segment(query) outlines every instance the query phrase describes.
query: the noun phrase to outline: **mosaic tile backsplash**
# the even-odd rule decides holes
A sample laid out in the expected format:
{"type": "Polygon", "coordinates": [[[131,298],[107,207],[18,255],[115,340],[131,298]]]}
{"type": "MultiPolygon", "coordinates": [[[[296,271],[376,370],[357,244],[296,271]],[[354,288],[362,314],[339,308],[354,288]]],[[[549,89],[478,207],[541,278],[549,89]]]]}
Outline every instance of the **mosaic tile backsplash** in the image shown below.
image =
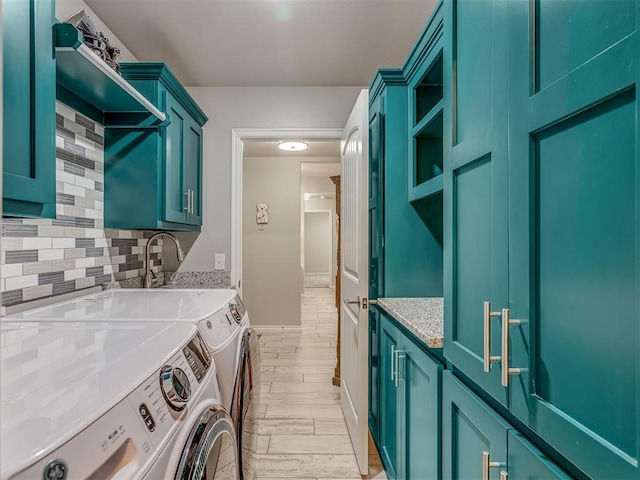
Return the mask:
{"type": "MultiPolygon", "coordinates": [[[[107,283],[137,277],[144,274],[144,249],[152,232],[132,230],[105,229],[103,221],[104,141],[104,128],[61,103],[56,103],[56,141],[57,219],[26,219],[4,218],[2,227],[1,270],[0,288],[2,292],[2,306],[9,306],[44,297],[66,293],[107,283]]],[[[162,271],[162,239],[151,247],[152,269],[157,272],[162,271]]]]}

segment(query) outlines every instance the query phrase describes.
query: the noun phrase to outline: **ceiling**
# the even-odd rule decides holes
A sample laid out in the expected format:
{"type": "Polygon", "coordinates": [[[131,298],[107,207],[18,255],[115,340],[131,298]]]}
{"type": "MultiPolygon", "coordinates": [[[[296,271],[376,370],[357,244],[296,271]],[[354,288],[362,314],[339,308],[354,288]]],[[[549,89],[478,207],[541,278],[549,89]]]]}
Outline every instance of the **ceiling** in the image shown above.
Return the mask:
{"type": "Polygon", "coordinates": [[[140,61],[165,61],[183,83],[190,86],[369,86],[377,69],[401,67],[419,36],[436,4],[437,0],[84,0],[140,61]]]}
{"type": "MultiPolygon", "coordinates": [[[[278,142],[285,139],[248,139],[243,141],[243,156],[248,157],[285,157],[289,156],[294,157],[335,157],[336,161],[340,162],[340,139],[324,139],[310,140],[300,139],[309,143],[309,148],[303,151],[291,152],[281,150],[277,148],[278,142]]],[[[288,138],[285,140],[301,140],[288,138]]],[[[324,163],[328,160],[323,159],[324,163]]]]}

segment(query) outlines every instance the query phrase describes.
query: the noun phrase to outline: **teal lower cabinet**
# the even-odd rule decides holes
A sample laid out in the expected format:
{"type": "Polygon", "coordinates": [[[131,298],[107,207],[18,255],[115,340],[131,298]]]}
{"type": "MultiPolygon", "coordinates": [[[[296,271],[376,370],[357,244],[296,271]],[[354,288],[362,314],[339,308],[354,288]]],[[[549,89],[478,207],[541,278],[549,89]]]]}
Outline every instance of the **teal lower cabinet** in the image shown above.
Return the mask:
{"type": "Polygon", "coordinates": [[[369,357],[368,374],[369,396],[368,407],[369,405],[368,419],[369,429],[375,443],[379,444],[379,435],[380,393],[380,346],[379,335],[380,315],[376,308],[369,309],[369,357]]]}
{"type": "Polygon", "coordinates": [[[443,478],[464,480],[471,479],[502,480],[527,479],[531,480],[570,479],[571,477],[566,474],[540,451],[515,430],[490,407],[468,389],[450,372],[446,372],[443,376],[442,436],[443,440],[442,472],[443,478]]]}
{"type": "Polygon", "coordinates": [[[440,479],[440,420],[441,364],[434,359],[391,319],[384,312],[380,317],[379,329],[380,341],[379,357],[380,361],[380,410],[379,417],[380,431],[378,447],[388,477],[394,479],[440,479]]]}

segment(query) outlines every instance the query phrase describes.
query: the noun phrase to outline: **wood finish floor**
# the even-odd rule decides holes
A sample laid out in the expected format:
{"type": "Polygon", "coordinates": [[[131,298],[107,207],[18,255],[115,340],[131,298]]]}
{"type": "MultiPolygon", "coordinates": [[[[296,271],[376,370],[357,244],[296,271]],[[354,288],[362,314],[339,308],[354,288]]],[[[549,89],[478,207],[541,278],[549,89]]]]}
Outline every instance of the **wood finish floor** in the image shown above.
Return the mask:
{"type": "Polygon", "coordinates": [[[375,447],[369,440],[369,477],[360,476],[340,404],[340,389],[331,384],[336,360],[337,312],[334,304],[334,291],[327,288],[307,288],[302,298],[302,328],[300,332],[262,332],[261,343],[261,376],[260,417],[256,426],[259,435],[256,462],[256,479],[274,479],[321,480],[369,478],[379,480],[386,478],[375,447]]]}

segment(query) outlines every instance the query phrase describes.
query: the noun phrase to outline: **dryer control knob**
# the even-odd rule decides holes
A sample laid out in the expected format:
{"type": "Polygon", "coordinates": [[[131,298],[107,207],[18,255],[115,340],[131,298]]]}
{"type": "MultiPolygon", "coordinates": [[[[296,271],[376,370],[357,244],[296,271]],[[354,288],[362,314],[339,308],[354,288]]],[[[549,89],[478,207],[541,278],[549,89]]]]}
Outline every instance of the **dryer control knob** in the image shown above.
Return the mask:
{"type": "Polygon", "coordinates": [[[191,386],[188,378],[186,374],[182,369],[166,365],[161,369],[160,376],[160,382],[161,390],[165,399],[171,408],[177,411],[181,411],[185,407],[191,396],[191,386]]]}

